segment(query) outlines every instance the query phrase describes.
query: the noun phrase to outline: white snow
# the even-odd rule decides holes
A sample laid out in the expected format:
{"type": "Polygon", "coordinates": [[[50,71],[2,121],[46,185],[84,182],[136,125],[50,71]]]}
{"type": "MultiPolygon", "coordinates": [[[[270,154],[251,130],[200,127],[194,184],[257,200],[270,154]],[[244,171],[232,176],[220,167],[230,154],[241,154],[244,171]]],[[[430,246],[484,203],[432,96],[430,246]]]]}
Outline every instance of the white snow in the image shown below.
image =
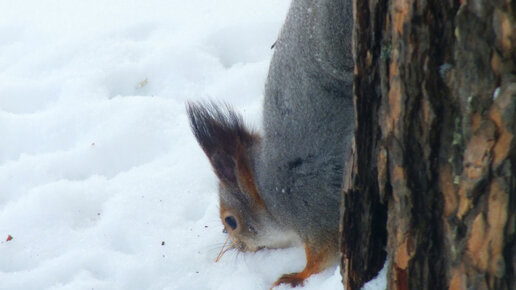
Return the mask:
{"type": "MultiPolygon", "coordinates": [[[[256,253],[227,253],[218,264],[214,261],[225,238],[218,215],[216,179],[206,159],[189,130],[184,104],[186,100],[211,99],[231,103],[243,114],[250,125],[259,128],[263,87],[274,42],[286,14],[289,0],[149,0],[145,1],[115,0],[66,1],[62,0],[0,0],[0,241],[0,289],[268,289],[281,274],[301,270],[305,261],[303,249],[266,250],[256,253]]],[[[332,268],[307,280],[305,289],[341,289],[339,268],[332,268]]],[[[385,278],[372,282],[369,289],[385,289],[385,278]]]]}

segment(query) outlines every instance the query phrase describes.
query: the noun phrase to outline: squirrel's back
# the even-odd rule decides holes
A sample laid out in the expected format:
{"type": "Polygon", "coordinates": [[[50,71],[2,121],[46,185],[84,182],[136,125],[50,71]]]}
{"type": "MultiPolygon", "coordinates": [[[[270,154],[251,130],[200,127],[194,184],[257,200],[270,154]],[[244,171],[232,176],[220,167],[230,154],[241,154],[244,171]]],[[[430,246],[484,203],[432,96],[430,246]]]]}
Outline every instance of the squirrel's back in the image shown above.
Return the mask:
{"type": "Polygon", "coordinates": [[[256,164],[257,181],[262,196],[270,210],[279,222],[295,229],[302,238],[313,238],[332,239],[338,229],[338,218],[343,167],[354,129],[354,122],[352,94],[353,66],[350,40],[352,25],[351,1],[338,1],[332,0],[314,1],[292,1],[288,17],[276,45],[266,84],[263,116],[265,132],[256,164]]]}

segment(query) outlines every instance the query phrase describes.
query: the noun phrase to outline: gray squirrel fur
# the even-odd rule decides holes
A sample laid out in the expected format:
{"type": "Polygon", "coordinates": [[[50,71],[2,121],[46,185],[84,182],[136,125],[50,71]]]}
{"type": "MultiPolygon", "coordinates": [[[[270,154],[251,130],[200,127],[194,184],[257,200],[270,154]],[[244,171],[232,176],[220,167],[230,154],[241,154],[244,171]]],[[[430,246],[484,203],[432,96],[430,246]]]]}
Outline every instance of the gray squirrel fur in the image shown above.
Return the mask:
{"type": "Polygon", "coordinates": [[[293,0],[279,38],[275,44],[266,84],[263,111],[263,132],[261,136],[245,127],[241,117],[228,106],[222,106],[212,103],[188,103],[187,109],[193,131],[199,143],[208,157],[220,181],[219,193],[221,210],[221,218],[232,240],[232,247],[244,251],[256,251],[263,248],[280,248],[289,246],[299,241],[304,244],[307,252],[307,265],[303,272],[284,275],[275,284],[288,283],[294,286],[301,284],[305,278],[322,270],[337,259],[340,195],[345,159],[348,155],[354,128],[353,85],[353,63],[351,51],[352,15],[352,0],[293,0]]]}

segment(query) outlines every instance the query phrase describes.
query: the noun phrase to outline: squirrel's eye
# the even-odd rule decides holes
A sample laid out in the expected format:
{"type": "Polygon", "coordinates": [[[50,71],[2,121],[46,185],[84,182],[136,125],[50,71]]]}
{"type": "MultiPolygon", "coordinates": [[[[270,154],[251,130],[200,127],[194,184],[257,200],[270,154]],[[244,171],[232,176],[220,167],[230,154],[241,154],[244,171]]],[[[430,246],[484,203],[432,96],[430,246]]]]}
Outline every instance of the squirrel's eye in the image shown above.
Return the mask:
{"type": "Polygon", "coordinates": [[[235,230],[237,227],[237,222],[234,216],[227,216],[224,220],[227,226],[228,225],[231,229],[231,230],[235,230]]]}

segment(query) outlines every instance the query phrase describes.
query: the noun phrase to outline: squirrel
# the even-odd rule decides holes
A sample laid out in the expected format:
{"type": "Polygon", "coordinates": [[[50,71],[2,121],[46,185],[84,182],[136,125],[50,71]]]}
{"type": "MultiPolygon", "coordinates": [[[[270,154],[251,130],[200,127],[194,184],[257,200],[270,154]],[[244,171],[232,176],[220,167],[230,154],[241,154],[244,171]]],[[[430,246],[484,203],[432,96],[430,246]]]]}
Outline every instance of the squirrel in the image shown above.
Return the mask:
{"type": "Polygon", "coordinates": [[[211,102],[188,102],[187,111],[193,133],[209,160],[219,180],[220,217],[231,242],[230,248],[251,252],[266,248],[283,248],[302,243],[306,254],[306,266],[301,272],[282,275],[273,285],[289,284],[293,287],[300,285],[310,276],[336,263],[338,259],[338,245],[339,211],[345,159],[349,153],[354,127],[353,82],[353,62],[351,50],[352,20],[352,0],[293,0],[290,5],[288,14],[275,45],[265,87],[263,110],[263,134],[256,132],[246,127],[241,116],[228,105],[221,105],[211,102]]]}

